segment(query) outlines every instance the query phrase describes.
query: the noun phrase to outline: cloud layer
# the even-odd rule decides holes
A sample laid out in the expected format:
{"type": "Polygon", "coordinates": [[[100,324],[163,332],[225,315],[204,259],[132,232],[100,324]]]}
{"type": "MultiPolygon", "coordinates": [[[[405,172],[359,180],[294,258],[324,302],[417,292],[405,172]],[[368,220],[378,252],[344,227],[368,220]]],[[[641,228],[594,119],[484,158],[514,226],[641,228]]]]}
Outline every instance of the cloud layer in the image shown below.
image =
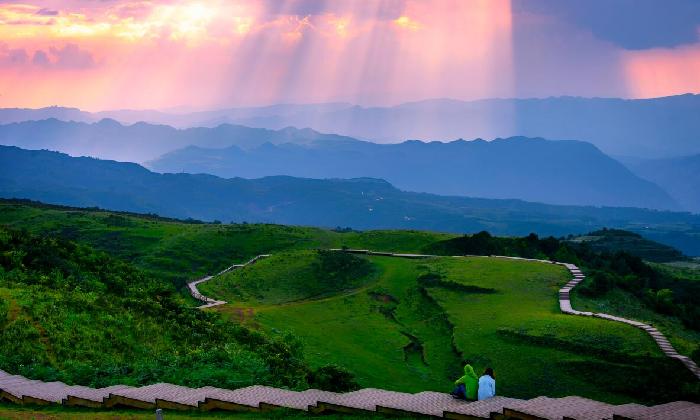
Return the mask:
{"type": "Polygon", "coordinates": [[[63,103],[88,109],[122,108],[209,107],[295,102],[349,101],[366,105],[389,104],[435,97],[450,97],[462,99],[564,95],[642,97],[700,91],[700,45],[699,41],[700,7],[693,1],[652,2],[644,0],[609,2],[595,0],[563,2],[552,0],[264,0],[150,1],[28,0],[0,5],[0,106],[40,106],[63,103]]]}

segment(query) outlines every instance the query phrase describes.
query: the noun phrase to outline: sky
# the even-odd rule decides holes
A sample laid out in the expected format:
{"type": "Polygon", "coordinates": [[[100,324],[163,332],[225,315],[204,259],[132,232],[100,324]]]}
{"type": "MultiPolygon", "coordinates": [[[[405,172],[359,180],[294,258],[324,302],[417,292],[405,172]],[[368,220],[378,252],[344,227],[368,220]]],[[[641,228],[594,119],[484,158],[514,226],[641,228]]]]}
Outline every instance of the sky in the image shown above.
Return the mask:
{"type": "Polygon", "coordinates": [[[382,106],[433,98],[476,99],[498,97],[526,97],[571,96],[641,98],[700,92],[700,0],[214,0],[150,1],[128,0],[0,0],[0,107],[72,106],[94,111],[112,109],[200,109],[290,103],[349,102],[366,106],[382,106]]]}

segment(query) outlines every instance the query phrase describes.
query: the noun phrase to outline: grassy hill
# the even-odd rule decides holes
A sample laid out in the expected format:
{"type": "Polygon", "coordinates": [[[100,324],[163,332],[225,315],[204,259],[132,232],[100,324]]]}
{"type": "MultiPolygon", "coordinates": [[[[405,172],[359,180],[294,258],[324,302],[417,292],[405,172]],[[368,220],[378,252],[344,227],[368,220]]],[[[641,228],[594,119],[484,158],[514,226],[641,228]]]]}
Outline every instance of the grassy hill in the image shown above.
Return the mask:
{"type": "MultiPolygon", "coordinates": [[[[497,370],[500,392],[514,396],[579,394],[611,401],[651,401],[697,397],[696,382],[680,364],[661,357],[651,340],[635,329],[613,323],[560,315],[556,303],[556,289],[566,281],[566,272],[556,266],[478,257],[418,260],[329,254],[315,250],[346,246],[401,252],[429,252],[443,255],[502,254],[552,258],[580,263],[590,273],[606,273],[614,279],[612,290],[629,291],[630,299],[663,319],[672,320],[682,312],[665,313],[650,305],[644,288],[673,288],[677,301],[670,301],[672,310],[685,311],[694,307],[694,292],[683,279],[677,285],[633,256],[578,251],[554,238],[498,238],[485,234],[462,236],[410,231],[349,231],[269,225],[200,223],[140,215],[5,201],[0,204],[0,226],[23,240],[6,242],[1,259],[0,281],[2,350],[0,368],[38,378],[92,384],[123,382],[149,383],[164,380],[192,385],[237,386],[255,382],[301,387],[313,385],[313,371],[333,363],[353,372],[361,385],[405,390],[448,389],[464,358],[472,358],[478,370],[490,364],[497,370]],[[181,292],[185,281],[207,273],[212,273],[265,252],[274,256],[202,286],[205,292],[226,297],[232,304],[221,309],[225,316],[196,310],[181,292]],[[22,242],[39,243],[46,239],[50,251],[31,254],[56,257],[23,260],[20,267],[13,258],[25,258],[22,242]],[[631,279],[643,286],[637,290],[623,282],[631,279]],[[655,388],[644,386],[653,375],[655,388]]],[[[683,320],[670,325],[677,336],[688,336],[683,352],[690,353],[697,344],[683,320]]],[[[606,294],[585,297],[594,303],[605,302],[606,294]]]]}
{"type": "MultiPolygon", "coordinates": [[[[478,371],[492,365],[497,373],[500,393],[525,398],[541,395],[557,396],[574,394],[615,401],[637,398],[643,400],[656,398],[652,393],[637,389],[639,382],[631,378],[630,385],[614,388],[600,380],[591,380],[591,369],[608,379],[623,374],[640,379],[656,370],[670,368],[682,377],[686,376],[665,360],[651,339],[642,332],[624,325],[593,319],[565,316],[559,312],[556,291],[568,280],[566,270],[558,266],[482,257],[460,258],[442,257],[420,260],[373,256],[365,258],[376,268],[377,276],[363,287],[339,292],[332,296],[274,303],[265,295],[236,301],[218,309],[233,321],[269,331],[289,331],[305,343],[306,355],[312,365],[339,364],[355,373],[360,385],[400,390],[448,390],[461,369],[460,361],[465,358],[473,361],[478,371]]],[[[237,279],[254,284],[269,277],[269,268],[261,264],[247,267],[237,279]]],[[[233,287],[230,274],[204,284],[201,289],[207,294],[233,287]]],[[[281,289],[285,279],[301,276],[310,269],[297,264],[287,267],[278,279],[281,289]]],[[[295,259],[304,263],[306,252],[298,252],[295,259]]],[[[292,259],[293,253],[280,257],[280,261],[292,259]]]]}
{"type": "Polygon", "coordinates": [[[636,233],[615,229],[603,229],[584,235],[576,236],[570,239],[571,244],[584,244],[595,251],[601,251],[610,252],[623,251],[649,261],[660,262],[670,262],[687,260],[688,258],[679,251],[672,247],[653,241],[647,239],[636,233]]]}
{"type": "Polygon", "coordinates": [[[212,384],[233,388],[249,384],[268,383],[291,387],[307,387],[310,372],[295,341],[289,337],[262,334],[222,321],[219,317],[189,308],[172,286],[146,275],[128,263],[86,246],[48,236],[40,236],[0,227],[0,369],[33,378],[99,387],[121,383],[139,385],[157,382],[168,382],[192,386],[212,384]]]}
{"type": "Polygon", "coordinates": [[[218,276],[217,282],[208,282],[202,286],[202,291],[230,301],[257,301],[270,304],[278,304],[322,297],[362,286],[372,280],[374,269],[368,261],[350,254],[320,250],[314,251],[281,252],[256,263],[255,267],[250,266],[218,276]]]}
{"type": "Polygon", "coordinates": [[[187,280],[209,273],[215,273],[236,262],[244,262],[258,254],[278,252],[282,250],[328,248],[345,246],[359,248],[364,247],[395,252],[421,252],[434,242],[455,237],[451,234],[416,231],[397,231],[337,232],[325,229],[266,224],[218,224],[170,219],[157,216],[74,208],[8,200],[0,200],[0,224],[38,234],[49,234],[85,243],[133,264],[150,275],[182,287],[187,280]]]}
{"type": "MultiPolygon", "coordinates": [[[[374,178],[337,179],[314,179],[274,176],[256,179],[231,178],[225,179],[209,175],[180,173],[157,174],[135,164],[71,156],[45,150],[27,150],[0,145],[0,197],[32,199],[57,204],[88,207],[96,206],[115,210],[158,214],[164,216],[236,223],[256,222],[327,227],[345,226],[360,230],[385,229],[425,230],[460,233],[486,230],[497,235],[526,235],[533,231],[543,235],[581,234],[591,230],[612,227],[638,232],[647,238],[671,245],[692,256],[700,255],[700,215],[629,207],[599,207],[543,204],[510,199],[496,199],[449,196],[403,191],[383,180],[374,178]]],[[[543,190],[554,175],[530,181],[532,188],[543,190]]],[[[584,192],[560,178],[561,187],[572,195],[584,192]]],[[[571,166],[562,160],[556,173],[569,171],[571,166]]],[[[499,178],[500,173],[487,171],[474,175],[499,178]]],[[[523,153],[511,154],[512,161],[523,161],[523,153]]],[[[434,182],[419,176],[422,170],[412,170],[421,182],[434,182]]],[[[465,161],[454,161],[452,168],[459,168],[465,161]]],[[[423,168],[421,162],[416,162],[411,168],[423,168]]],[[[449,183],[457,182],[458,177],[451,177],[449,183]]],[[[428,155],[418,153],[422,161],[428,155]]]]}

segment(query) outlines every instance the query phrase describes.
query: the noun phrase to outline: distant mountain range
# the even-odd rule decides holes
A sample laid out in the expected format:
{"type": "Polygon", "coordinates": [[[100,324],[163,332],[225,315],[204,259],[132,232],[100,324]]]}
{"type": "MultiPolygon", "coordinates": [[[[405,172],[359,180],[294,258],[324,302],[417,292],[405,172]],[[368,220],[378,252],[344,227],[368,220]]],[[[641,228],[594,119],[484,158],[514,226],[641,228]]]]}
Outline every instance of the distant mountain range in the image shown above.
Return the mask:
{"type": "Polygon", "coordinates": [[[16,146],[31,149],[46,149],[63,152],[75,156],[89,156],[122,161],[141,162],[156,158],[165,153],[191,145],[219,148],[235,145],[245,148],[256,147],[266,143],[305,143],[328,140],[353,140],[342,136],[322,134],[310,129],[302,129],[288,128],[280,130],[272,130],[230,125],[226,124],[211,128],[200,128],[178,129],[169,126],[138,123],[131,125],[124,125],[112,119],[104,119],[94,123],[68,122],[52,118],[47,120],[19,122],[0,126],[0,144],[16,146]]]}
{"type": "Polygon", "coordinates": [[[141,121],[171,125],[176,127],[215,126],[224,123],[275,129],[287,127],[309,127],[322,132],[336,133],[377,142],[397,142],[409,139],[432,140],[464,138],[480,138],[489,139],[519,136],[588,141],[608,154],[649,158],[674,157],[700,153],[700,117],[700,95],[689,94],[660,98],[629,100],[622,99],[565,97],[536,99],[490,99],[475,101],[436,99],[385,107],[363,107],[342,103],[306,105],[280,105],[252,108],[238,108],[188,113],[170,113],[154,111],[108,111],[92,114],[73,109],[55,107],[38,110],[0,109],[0,123],[14,122],[52,117],[92,123],[106,117],[129,123],[141,121]]]}
{"type": "Polygon", "coordinates": [[[384,179],[402,190],[448,195],[490,198],[512,198],[554,204],[623,206],[662,209],[679,209],[677,205],[666,192],[651,182],[640,179],[619,163],[588,143],[575,141],[553,141],[518,137],[487,142],[482,140],[471,141],[435,142],[408,141],[398,144],[383,145],[346,138],[310,142],[303,144],[284,143],[276,145],[266,143],[258,147],[246,149],[234,146],[223,149],[210,149],[192,146],[169,153],[154,161],[147,163],[148,167],[159,172],[207,173],[227,178],[234,177],[254,178],[278,175],[314,178],[351,178],[368,177],[384,179]]]}
{"type": "Polygon", "coordinates": [[[473,232],[485,229],[500,235],[523,235],[533,231],[543,235],[561,235],[582,233],[607,226],[635,231],[651,239],[677,247],[688,255],[700,255],[700,215],[625,208],[604,208],[546,205],[513,200],[498,200],[451,197],[400,191],[385,181],[367,178],[344,180],[318,180],[287,177],[270,177],[258,179],[224,179],[209,175],[173,174],[156,174],[134,163],[121,163],[90,158],[76,158],[57,152],[24,150],[16,147],[0,146],[0,197],[33,199],[51,203],[78,206],[97,206],[109,209],[151,213],[180,218],[189,217],[206,220],[266,222],[334,227],[424,229],[455,232],[473,232]]]}
{"type": "Polygon", "coordinates": [[[625,162],[628,167],[636,174],[643,178],[653,182],[660,186],[671,195],[671,196],[683,209],[697,213],[700,213],[700,154],[690,156],[664,159],[642,160],[638,159],[625,162]]]}

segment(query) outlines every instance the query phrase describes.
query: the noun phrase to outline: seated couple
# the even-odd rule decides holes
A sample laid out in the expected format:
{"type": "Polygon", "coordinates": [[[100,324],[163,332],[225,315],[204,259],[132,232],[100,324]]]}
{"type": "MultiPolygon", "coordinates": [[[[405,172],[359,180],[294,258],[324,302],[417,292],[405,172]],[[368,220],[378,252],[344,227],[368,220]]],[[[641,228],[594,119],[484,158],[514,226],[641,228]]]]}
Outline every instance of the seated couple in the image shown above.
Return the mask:
{"type": "Polygon", "coordinates": [[[466,362],[464,369],[464,375],[455,381],[456,388],[451,394],[453,397],[470,401],[484,400],[495,396],[495,378],[493,369],[489,367],[485,369],[484,374],[478,379],[470,363],[466,362]]]}

